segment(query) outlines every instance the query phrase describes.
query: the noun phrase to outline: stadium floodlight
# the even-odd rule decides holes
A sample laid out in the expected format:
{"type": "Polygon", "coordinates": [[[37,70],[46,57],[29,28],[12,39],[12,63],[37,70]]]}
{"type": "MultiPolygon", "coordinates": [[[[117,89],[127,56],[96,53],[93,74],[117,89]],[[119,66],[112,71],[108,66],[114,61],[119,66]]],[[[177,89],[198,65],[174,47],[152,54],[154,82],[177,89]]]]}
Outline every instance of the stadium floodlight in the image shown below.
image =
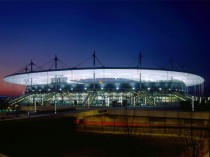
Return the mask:
{"type": "MultiPolygon", "coordinates": [[[[29,72],[17,73],[9,75],[4,78],[5,81],[11,83],[23,85],[26,85],[26,80],[29,78],[33,79],[33,82],[37,85],[47,85],[49,82],[49,80],[53,81],[55,76],[63,76],[60,78],[63,83],[67,83],[69,79],[70,81],[71,79],[70,84],[81,83],[92,83],[93,81],[93,68],[83,68],[71,69],[67,68],[67,69],[52,70],[44,71],[46,70],[40,71],[36,71],[28,73],[29,72]]],[[[154,69],[142,68],[141,71],[141,82],[148,82],[148,80],[153,82],[157,82],[161,81],[162,82],[166,81],[167,82],[171,81],[171,77],[174,80],[182,82],[186,86],[193,86],[201,84],[205,81],[204,80],[203,78],[195,74],[179,71],[174,71],[158,69],[154,69]]],[[[127,81],[134,82],[139,82],[139,75],[136,74],[139,69],[137,68],[126,68],[122,67],[120,68],[114,67],[111,67],[107,68],[94,68],[95,77],[96,81],[98,79],[104,79],[103,83],[104,83],[108,80],[112,81],[113,83],[117,82],[120,83],[127,81]],[[119,79],[113,79],[117,77],[119,79]]],[[[102,83],[101,81],[99,84],[102,83]]]]}
{"type": "MultiPolygon", "coordinates": [[[[157,101],[161,100],[159,101],[165,100],[166,95],[172,94],[176,91],[180,91],[184,89],[188,92],[188,87],[194,87],[198,86],[202,89],[203,84],[204,80],[201,76],[194,74],[181,71],[168,70],[158,69],[153,69],[134,67],[96,67],[92,68],[88,67],[86,68],[73,68],[55,69],[35,71],[24,72],[12,74],[5,77],[4,81],[20,85],[25,85],[28,92],[35,96],[37,101],[43,102],[43,94],[52,99],[48,99],[52,105],[54,101],[56,107],[56,101],[62,98],[67,99],[68,97],[60,94],[56,95],[56,92],[65,94],[67,92],[73,97],[70,98],[69,104],[73,103],[74,105],[81,104],[86,104],[86,102],[82,101],[80,96],[85,99],[89,103],[95,102],[102,99],[103,95],[107,98],[105,103],[108,104],[113,101],[119,101],[122,106],[124,101],[130,101],[135,106],[136,101],[144,101],[143,103],[151,105],[151,103],[155,106],[157,101]],[[140,97],[154,97],[154,101],[144,100],[140,97]],[[156,101],[156,95],[163,97],[156,101]],[[165,94],[157,95],[164,90],[165,94]],[[100,92],[96,92],[98,88],[100,92]],[[148,93],[145,96],[144,93],[148,93]]],[[[174,101],[180,101],[176,97],[174,101]]],[[[31,95],[30,94],[28,98],[31,99],[31,95]]],[[[23,103],[27,99],[23,99],[23,103]]],[[[31,104],[34,101],[30,101],[31,104]]],[[[25,95],[26,97],[29,95],[25,95]]]]}

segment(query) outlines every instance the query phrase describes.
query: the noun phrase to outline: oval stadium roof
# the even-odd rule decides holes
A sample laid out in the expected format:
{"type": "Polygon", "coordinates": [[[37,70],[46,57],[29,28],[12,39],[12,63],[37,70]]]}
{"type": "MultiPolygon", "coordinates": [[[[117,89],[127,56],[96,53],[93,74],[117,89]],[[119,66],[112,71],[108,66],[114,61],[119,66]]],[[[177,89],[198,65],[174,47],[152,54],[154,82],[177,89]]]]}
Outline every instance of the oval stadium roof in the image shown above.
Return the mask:
{"type": "Polygon", "coordinates": [[[81,80],[90,79],[94,80],[93,79],[94,72],[95,74],[95,78],[105,78],[124,79],[134,81],[139,81],[141,76],[141,81],[144,82],[150,82],[167,81],[176,80],[184,82],[186,86],[193,86],[201,84],[205,81],[204,80],[203,78],[197,75],[190,73],[185,72],[168,70],[152,69],[127,68],[119,67],[121,68],[113,67],[106,68],[108,67],[104,68],[73,68],[54,70],[37,71],[24,73],[18,73],[7,76],[3,79],[7,82],[17,84],[25,85],[29,85],[34,84],[32,85],[50,84],[52,79],[56,78],[66,78],[67,82],[67,83],[78,82],[81,80]]]}

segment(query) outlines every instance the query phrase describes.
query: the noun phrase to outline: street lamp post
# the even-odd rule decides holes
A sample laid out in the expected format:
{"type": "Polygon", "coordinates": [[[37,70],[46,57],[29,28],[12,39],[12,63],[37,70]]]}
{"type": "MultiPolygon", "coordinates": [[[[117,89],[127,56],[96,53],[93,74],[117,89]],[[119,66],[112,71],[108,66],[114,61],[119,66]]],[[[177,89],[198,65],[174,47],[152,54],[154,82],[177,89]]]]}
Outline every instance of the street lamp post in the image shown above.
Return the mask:
{"type": "Polygon", "coordinates": [[[56,103],[56,99],[55,102],[55,115],[57,112],[56,103]]]}
{"type": "Polygon", "coordinates": [[[28,118],[30,116],[29,109],[29,102],[27,105],[28,108],[26,109],[28,110],[27,112],[28,118]]]}
{"type": "Polygon", "coordinates": [[[64,75],[56,75],[55,78],[55,98],[54,102],[55,110],[54,108],[55,112],[56,115],[57,111],[57,101],[56,98],[57,100],[56,93],[57,93],[59,89],[58,88],[58,84],[60,81],[59,77],[60,78],[64,75]]]}

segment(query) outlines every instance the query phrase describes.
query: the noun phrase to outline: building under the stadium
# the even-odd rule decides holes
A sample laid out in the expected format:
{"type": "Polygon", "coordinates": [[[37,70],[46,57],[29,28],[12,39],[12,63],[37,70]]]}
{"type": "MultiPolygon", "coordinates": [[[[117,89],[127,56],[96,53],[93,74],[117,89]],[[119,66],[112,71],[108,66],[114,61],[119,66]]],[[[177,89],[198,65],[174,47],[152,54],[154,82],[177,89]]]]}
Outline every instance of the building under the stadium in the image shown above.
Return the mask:
{"type": "MultiPolygon", "coordinates": [[[[82,106],[86,107],[95,106],[104,106],[108,107],[125,106],[169,106],[178,105],[182,101],[187,101],[192,99],[192,96],[188,94],[188,89],[193,88],[199,92],[200,97],[203,92],[204,80],[203,78],[195,74],[190,73],[177,70],[168,69],[142,68],[141,65],[134,67],[113,67],[95,66],[96,57],[94,52],[93,59],[93,67],[84,67],[62,68],[58,68],[58,60],[57,56],[53,61],[53,69],[51,68],[46,70],[34,69],[32,61],[25,69],[25,71],[13,74],[5,77],[4,80],[10,83],[25,85],[26,89],[25,94],[10,102],[11,104],[45,106],[70,106],[75,107],[82,106]]],[[[138,63],[142,63],[140,59],[138,63]]]]}

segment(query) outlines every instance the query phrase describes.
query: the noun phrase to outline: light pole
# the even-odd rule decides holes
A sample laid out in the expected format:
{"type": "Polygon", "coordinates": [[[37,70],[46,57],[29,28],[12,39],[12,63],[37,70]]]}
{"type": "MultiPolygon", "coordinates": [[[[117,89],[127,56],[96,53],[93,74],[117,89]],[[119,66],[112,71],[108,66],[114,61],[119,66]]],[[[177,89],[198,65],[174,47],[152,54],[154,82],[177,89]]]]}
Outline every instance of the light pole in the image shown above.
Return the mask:
{"type": "Polygon", "coordinates": [[[28,109],[27,113],[28,117],[30,116],[29,109],[29,103],[27,103],[27,111],[28,109]]]}
{"type": "Polygon", "coordinates": [[[57,100],[55,99],[57,99],[56,95],[59,89],[58,90],[58,85],[60,82],[60,78],[64,75],[55,75],[55,98],[54,102],[55,110],[54,108],[55,112],[56,115],[57,111],[57,105],[56,107],[57,103],[56,104],[57,100]]]}

